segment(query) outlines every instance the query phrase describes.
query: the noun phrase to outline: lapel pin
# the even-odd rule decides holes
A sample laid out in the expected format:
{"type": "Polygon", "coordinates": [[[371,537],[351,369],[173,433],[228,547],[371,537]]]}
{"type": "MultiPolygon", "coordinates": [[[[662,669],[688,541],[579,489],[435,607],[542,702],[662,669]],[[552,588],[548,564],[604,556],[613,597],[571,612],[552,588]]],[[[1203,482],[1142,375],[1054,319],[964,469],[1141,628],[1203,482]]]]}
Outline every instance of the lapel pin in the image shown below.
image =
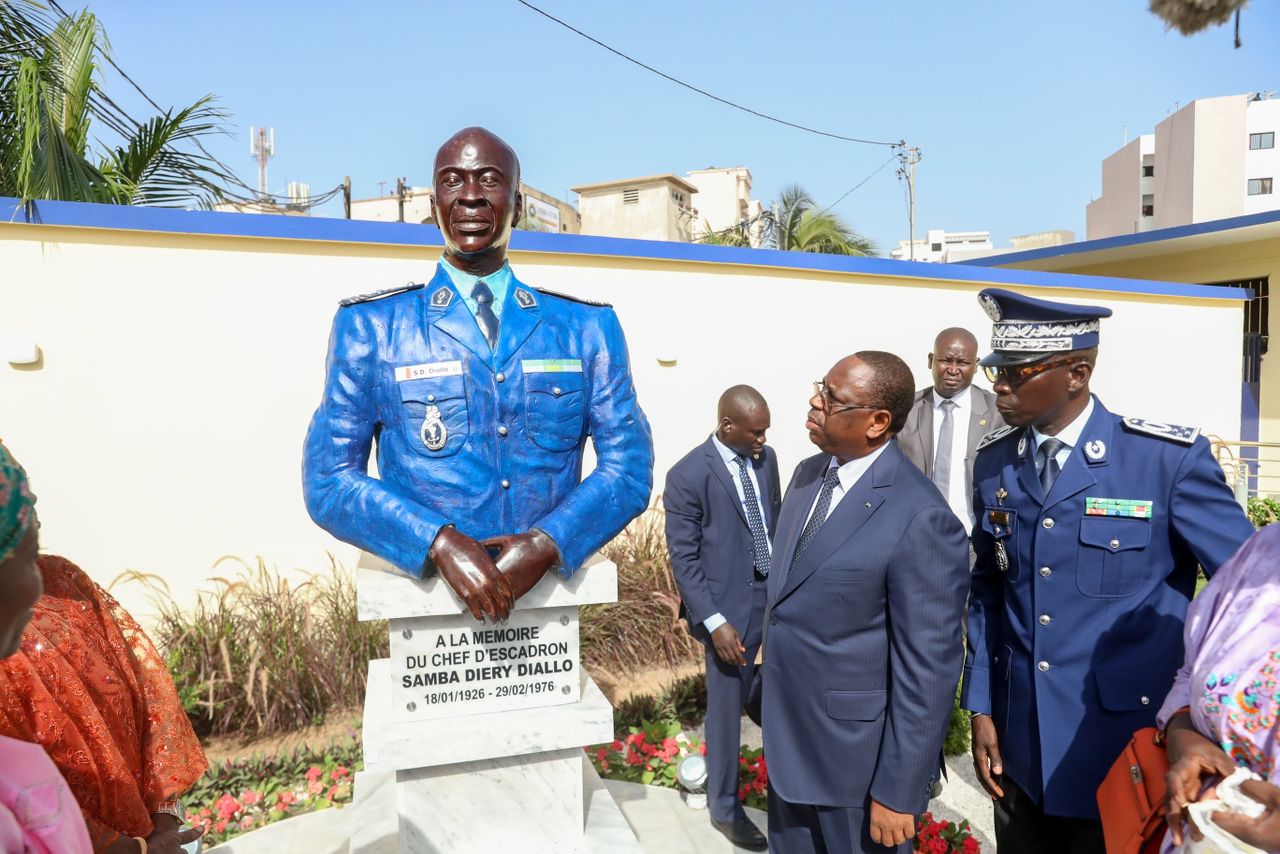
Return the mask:
{"type": "Polygon", "coordinates": [[[872,508],[872,503],[868,501],[864,503],[865,508],[869,509],[872,508]]]}
{"type": "Polygon", "coordinates": [[[1002,487],[1001,487],[996,491],[995,495],[998,505],[1003,505],[1005,499],[1008,495],[1007,491],[1002,487]]]}
{"type": "Polygon", "coordinates": [[[1019,457],[1024,456],[1027,448],[1027,440],[1025,434],[1020,440],[1017,450],[1019,457]]]}
{"type": "Polygon", "coordinates": [[[988,423],[987,419],[980,419],[979,424],[979,426],[985,427],[988,423]]]}
{"type": "Polygon", "coordinates": [[[1090,460],[1097,461],[1102,459],[1106,453],[1106,444],[1101,440],[1094,440],[1086,443],[1084,450],[1087,456],[1090,460]]]}

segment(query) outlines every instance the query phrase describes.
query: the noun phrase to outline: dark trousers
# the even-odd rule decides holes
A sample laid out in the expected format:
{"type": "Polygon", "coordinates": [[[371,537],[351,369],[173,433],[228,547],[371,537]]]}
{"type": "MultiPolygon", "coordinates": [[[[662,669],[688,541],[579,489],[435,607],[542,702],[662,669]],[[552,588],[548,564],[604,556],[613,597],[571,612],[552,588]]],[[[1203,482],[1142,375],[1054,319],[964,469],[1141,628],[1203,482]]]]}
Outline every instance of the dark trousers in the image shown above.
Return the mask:
{"type": "Polygon", "coordinates": [[[775,854],[882,854],[908,854],[913,846],[910,840],[901,846],[887,847],[871,842],[868,811],[861,807],[837,807],[796,804],[785,801],[775,792],[771,790],[768,800],[769,830],[769,851],[775,854]]]}
{"type": "Polygon", "coordinates": [[[705,721],[705,741],[707,746],[708,782],[708,807],[712,820],[727,822],[746,815],[738,798],[740,773],[741,719],[744,704],[756,670],[755,661],[761,642],[766,583],[762,580],[753,581],[752,608],[749,626],[735,626],[746,649],[744,657],[749,664],[741,667],[725,663],[718,657],[709,639],[706,644],[707,715],[705,721]]]}
{"type": "Polygon", "coordinates": [[[999,780],[1005,796],[994,802],[995,833],[998,854],[1095,854],[1106,854],[1101,822],[1092,819],[1046,815],[1041,804],[1036,803],[1024,790],[1005,775],[999,780]]]}

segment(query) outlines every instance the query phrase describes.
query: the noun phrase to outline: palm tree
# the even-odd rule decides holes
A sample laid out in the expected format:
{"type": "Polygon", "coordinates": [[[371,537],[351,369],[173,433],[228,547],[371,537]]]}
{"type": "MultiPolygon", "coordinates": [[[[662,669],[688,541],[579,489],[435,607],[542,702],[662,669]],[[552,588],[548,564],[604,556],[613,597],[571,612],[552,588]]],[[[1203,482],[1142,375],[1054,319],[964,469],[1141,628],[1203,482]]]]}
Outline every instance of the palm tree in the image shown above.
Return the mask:
{"type": "Polygon", "coordinates": [[[787,185],[773,205],[767,218],[768,228],[768,239],[774,248],[793,251],[858,256],[874,255],[877,251],[873,242],[826,210],[816,211],[816,204],[811,196],[797,185],[787,185]]]}
{"type": "Polygon", "coordinates": [[[702,234],[695,238],[695,242],[707,245],[727,246],[747,248],[751,247],[750,237],[744,226],[736,226],[720,231],[713,231],[709,223],[706,223],[702,234]]]}
{"type": "Polygon", "coordinates": [[[52,199],[122,204],[181,205],[192,202],[207,204],[221,195],[221,183],[230,177],[216,159],[178,147],[219,130],[222,117],[208,96],[177,112],[169,111],[140,124],[127,117],[100,89],[95,80],[98,59],[105,49],[105,38],[94,15],[85,12],[62,18],[51,26],[29,0],[0,0],[0,195],[14,196],[23,200],[52,199]],[[89,126],[96,117],[120,138],[120,144],[102,147],[96,155],[89,148],[89,126]]]}

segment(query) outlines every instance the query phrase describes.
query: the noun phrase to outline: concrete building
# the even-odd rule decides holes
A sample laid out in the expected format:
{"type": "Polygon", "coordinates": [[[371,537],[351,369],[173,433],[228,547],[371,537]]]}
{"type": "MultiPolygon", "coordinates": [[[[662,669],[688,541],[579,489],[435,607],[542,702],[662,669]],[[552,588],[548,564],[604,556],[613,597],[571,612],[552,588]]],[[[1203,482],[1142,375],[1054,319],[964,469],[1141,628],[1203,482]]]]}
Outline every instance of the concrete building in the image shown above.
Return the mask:
{"type": "Polygon", "coordinates": [[[764,211],[764,205],[758,200],[751,198],[752,176],[745,166],[725,168],[710,168],[687,172],[688,181],[696,187],[697,220],[694,230],[694,240],[709,232],[726,231],[749,221],[748,238],[752,247],[757,248],[762,244],[764,224],[760,217],[764,211]]]}
{"type": "Polygon", "coordinates": [[[579,195],[582,234],[690,243],[695,234],[694,224],[698,216],[692,200],[699,187],[671,173],[652,176],[582,185],[570,189],[579,195]]]}
{"type": "MultiPolygon", "coordinates": [[[[576,209],[570,204],[522,182],[519,188],[524,197],[525,211],[521,225],[528,230],[580,233],[580,218],[576,209]]],[[[400,222],[399,198],[392,194],[384,196],[351,201],[351,219],[390,222],[400,222]]],[[[431,223],[430,202],[432,187],[406,187],[403,221],[413,223],[431,223]]]]}
{"type": "Polygon", "coordinates": [[[1037,249],[1068,245],[1075,241],[1075,234],[1072,230],[1059,229],[1010,237],[1010,247],[998,248],[961,247],[948,251],[946,259],[948,263],[963,263],[975,259],[1021,252],[1037,249]]]}
{"type": "Polygon", "coordinates": [[[984,251],[988,253],[993,249],[989,231],[948,232],[940,229],[927,230],[925,238],[916,240],[914,254],[911,250],[911,241],[907,240],[899,241],[898,247],[890,251],[890,257],[896,260],[910,260],[941,263],[957,260],[953,255],[966,252],[965,257],[973,257],[972,251],[984,251]]]}
{"type": "Polygon", "coordinates": [[[1273,186],[1280,173],[1280,155],[1275,145],[1280,126],[1280,103],[1271,92],[1195,100],[1156,125],[1154,133],[1139,136],[1102,161],[1102,195],[1087,206],[1087,240],[1091,240],[1217,220],[1280,209],[1280,198],[1273,186]]]}

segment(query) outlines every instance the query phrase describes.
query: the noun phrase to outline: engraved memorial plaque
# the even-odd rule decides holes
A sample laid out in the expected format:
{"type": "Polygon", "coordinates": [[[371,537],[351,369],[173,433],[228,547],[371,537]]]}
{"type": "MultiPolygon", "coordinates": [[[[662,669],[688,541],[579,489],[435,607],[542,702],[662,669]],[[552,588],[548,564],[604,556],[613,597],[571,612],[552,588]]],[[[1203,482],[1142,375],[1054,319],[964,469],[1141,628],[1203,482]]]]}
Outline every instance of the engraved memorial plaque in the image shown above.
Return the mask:
{"type": "Polygon", "coordinates": [[[581,696],[578,610],[577,606],[513,610],[506,625],[481,624],[469,615],[392,619],[390,649],[393,674],[393,712],[402,720],[429,719],[577,702],[581,696]]]}

